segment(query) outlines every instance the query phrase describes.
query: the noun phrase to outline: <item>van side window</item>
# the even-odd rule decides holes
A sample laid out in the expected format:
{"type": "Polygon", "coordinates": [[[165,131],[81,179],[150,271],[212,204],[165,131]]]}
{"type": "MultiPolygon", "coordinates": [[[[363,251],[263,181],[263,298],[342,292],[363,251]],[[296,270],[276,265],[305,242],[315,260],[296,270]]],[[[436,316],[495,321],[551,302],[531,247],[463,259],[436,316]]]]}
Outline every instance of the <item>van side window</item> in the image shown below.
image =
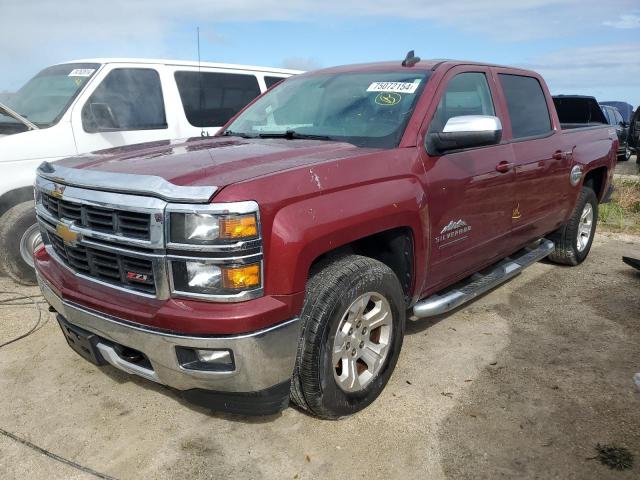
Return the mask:
{"type": "Polygon", "coordinates": [[[270,88],[277,83],[285,79],[285,77],[275,77],[265,76],[264,79],[267,89],[270,88]]]}
{"type": "Polygon", "coordinates": [[[187,71],[176,71],[175,76],[176,82],[187,119],[192,126],[199,127],[205,127],[222,126],[252,100],[261,93],[257,79],[254,75],[187,71]]]}
{"type": "Polygon", "coordinates": [[[84,106],[81,112],[83,127],[87,132],[130,130],[163,129],[167,128],[164,103],[160,78],[158,72],[153,69],[131,68],[118,68],[110,72],[92,94],[84,106]]]}
{"type": "Polygon", "coordinates": [[[514,139],[543,135],[551,131],[551,122],[547,102],[540,84],[536,78],[532,77],[508,74],[498,74],[505,95],[512,128],[512,135],[514,139]]]}
{"type": "Polygon", "coordinates": [[[451,79],[448,84],[446,90],[443,94],[433,118],[429,129],[429,133],[435,133],[442,132],[448,120],[453,117],[468,115],[495,115],[495,111],[489,87],[484,73],[476,72],[468,72],[458,74],[451,79]]]}

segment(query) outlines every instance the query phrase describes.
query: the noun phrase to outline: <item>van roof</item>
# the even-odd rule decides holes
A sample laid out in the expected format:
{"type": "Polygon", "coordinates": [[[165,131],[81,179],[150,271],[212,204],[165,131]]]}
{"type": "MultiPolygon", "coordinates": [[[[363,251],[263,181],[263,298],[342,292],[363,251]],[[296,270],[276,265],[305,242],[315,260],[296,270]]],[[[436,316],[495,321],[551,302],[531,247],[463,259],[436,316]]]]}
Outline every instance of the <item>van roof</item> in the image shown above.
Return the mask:
{"type": "MultiPolygon", "coordinates": [[[[89,58],[85,59],[80,59],[64,62],[60,64],[79,63],[99,63],[103,64],[116,63],[147,64],[160,64],[178,66],[183,66],[196,67],[199,65],[197,61],[165,59],[135,58],[89,58]]],[[[284,74],[293,75],[303,73],[301,70],[287,69],[236,64],[205,62],[201,62],[200,65],[204,67],[265,72],[277,74],[284,74]]]]}

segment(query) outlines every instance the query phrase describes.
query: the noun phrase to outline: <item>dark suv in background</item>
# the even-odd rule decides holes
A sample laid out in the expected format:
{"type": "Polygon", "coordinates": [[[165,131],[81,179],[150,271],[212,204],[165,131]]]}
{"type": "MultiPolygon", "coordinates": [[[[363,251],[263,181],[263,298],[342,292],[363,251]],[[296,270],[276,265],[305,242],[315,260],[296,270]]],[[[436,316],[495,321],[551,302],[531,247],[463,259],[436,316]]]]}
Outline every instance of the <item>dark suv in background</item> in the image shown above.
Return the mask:
{"type": "Polygon", "coordinates": [[[631,155],[631,151],[628,144],[629,132],[629,124],[623,117],[617,108],[609,105],[601,104],[600,105],[607,120],[607,123],[615,128],[619,140],[618,159],[628,161],[631,155]]]}

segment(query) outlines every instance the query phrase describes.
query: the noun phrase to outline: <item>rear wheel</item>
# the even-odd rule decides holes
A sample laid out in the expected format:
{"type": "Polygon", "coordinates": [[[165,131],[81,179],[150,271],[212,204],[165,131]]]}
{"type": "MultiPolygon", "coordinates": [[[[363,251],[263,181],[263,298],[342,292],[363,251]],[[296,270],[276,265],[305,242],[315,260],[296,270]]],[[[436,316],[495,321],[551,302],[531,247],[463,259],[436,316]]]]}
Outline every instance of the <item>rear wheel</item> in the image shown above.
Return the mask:
{"type": "Polygon", "coordinates": [[[292,384],[291,398],[299,406],[322,418],[333,419],[352,414],[366,407],[377,398],[389,380],[397,361],[403,341],[405,324],[405,307],[402,289],[396,276],[389,267],[371,258],[349,255],[322,265],[314,272],[308,282],[305,303],[302,314],[303,329],[292,384]]]}
{"type": "Polygon", "coordinates": [[[565,225],[549,236],[549,239],[553,241],[555,245],[554,251],[548,258],[553,262],[566,265],[577,265],[584,261],[589,253],[595,234],[598,217],[598,201],[594,191],[588,186],[584,186],[580,194],[575,208],[570,219],[565,225]]]}
{"type": "Polygon", "coordinates": [[[618,155],[618,160],[621,161],[628,161],[630,158],[632,154],[631,149],[628,147],[630,146],[626,146],[623,154],[618,155]]]}
{"type": "Polygon", "coordinates": [[[36,219],[33,201],[27,201],[14,206],[5,213],[0,219],[0,265],[3,271],[14,280],[25,285],[36,285],[36,279],[34,267],[33,252],[42,244],[42,240],[36,219]]]}

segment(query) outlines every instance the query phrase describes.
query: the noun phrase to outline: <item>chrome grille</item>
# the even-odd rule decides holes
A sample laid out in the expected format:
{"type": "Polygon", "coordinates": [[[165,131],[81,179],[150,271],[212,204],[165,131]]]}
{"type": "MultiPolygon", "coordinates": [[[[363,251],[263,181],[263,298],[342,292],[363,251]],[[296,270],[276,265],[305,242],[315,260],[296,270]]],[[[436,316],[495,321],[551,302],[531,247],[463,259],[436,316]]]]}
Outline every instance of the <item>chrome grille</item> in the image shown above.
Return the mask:
{"type": "Polygon", "coordinates": [[[151,294],[156,294],[152,261],[122,254],[105,251],[85,245],[78,245],[72,246],[66,243],[57,235],[50,232],[48,236],[52,246],[58,256],[69,267],[78,272],[115,285],[123,285],[129,288],[151,294]]]}
{"type": "Polygon", "coordinates": [[[150,240],[150,215],[146,213],[104,208],[86,204],[77,203],[56,197],[47,193],[42,193],[42,206],[57,219],[63,219],[73,221],[79,225],[100,232],[144,240],[150,240]]]}

